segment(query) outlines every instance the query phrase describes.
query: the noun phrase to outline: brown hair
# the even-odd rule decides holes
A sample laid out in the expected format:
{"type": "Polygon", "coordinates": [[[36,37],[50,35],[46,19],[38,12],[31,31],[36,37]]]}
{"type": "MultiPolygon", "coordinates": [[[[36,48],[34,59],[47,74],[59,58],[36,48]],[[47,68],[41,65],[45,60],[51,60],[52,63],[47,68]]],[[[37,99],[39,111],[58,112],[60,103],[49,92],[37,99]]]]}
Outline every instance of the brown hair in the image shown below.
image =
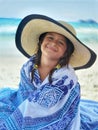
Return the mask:
{"type": "MultiPolygon", "coordinates": [[[[61,67],[66,66],[67,65],[68,67],[69,61],[71,56],[74,51],[74,47],[71,41],[67,38],[65,38],[67,46],[67,50],[65,52],[63,57],[61,58],[60,59],[58,63],[61,67]]],[[[38,50],[36,54],[35,64],[39,66],[41,61],[40,62],[41,58],[41,53],[42,55],[41,49],[41,45],[43,41],[45,36],[46,36],[47,33],[44,33],[40,35],[39,40],[38,46],[38,50]]],[[[52,76],[53,72],[57,69],[55,68],[51,70],[49,76],[49,82],[52,83],[52,76]]],[[[33,81],[34,75],[35,67],[34,69],[33,67],[32,74],[32,79],[33,81]]]]}

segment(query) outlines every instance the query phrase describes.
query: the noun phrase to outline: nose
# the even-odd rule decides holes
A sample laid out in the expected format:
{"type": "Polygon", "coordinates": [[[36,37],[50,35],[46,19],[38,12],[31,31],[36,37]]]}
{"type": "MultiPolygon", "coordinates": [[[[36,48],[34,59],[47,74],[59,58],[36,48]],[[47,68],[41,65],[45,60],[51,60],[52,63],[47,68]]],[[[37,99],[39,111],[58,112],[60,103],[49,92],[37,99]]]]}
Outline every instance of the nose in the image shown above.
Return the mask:
{"type": "Polygon", "coordinates": [[[55,40],[54,40],[50,43],[52,43],[52,47],[53,46],[57,45],[57,41],[55,40]]]}

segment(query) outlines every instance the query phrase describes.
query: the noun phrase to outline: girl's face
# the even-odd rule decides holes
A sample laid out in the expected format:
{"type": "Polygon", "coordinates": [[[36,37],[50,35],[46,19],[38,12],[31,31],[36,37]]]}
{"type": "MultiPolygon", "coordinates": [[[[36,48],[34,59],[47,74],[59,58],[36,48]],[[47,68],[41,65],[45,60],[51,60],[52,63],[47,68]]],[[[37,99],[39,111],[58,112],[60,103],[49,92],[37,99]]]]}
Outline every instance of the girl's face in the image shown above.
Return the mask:
{"type": "Polygon", "coordinates": [[[64,54],[67,48],[66,41],[65,37],[63,35],[56,33],[52,32],[48,32],[50,33],[47,33],[42,43],[41,48],[42,54],[43,56],[47,56],[47,58],[51,58],[53,60],[57,60],[57,61],[62,57],[63,57],[64,54]]]}

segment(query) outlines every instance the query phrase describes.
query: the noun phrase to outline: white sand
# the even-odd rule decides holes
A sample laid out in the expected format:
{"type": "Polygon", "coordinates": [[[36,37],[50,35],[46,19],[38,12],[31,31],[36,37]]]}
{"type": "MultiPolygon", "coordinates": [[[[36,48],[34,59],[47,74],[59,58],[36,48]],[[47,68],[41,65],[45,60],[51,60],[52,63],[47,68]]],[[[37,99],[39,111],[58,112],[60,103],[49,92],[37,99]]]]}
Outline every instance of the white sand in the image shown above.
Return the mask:
{"type": "Polygon", "coordinates": [[[19,83],[20,77],[20,70],[24,62],[25,63],[27,60],[28,59],[23,56],[11,57],[4,57],[3,55],[3,59],[1,56],[0,59],[0,87],[17,87],[19,83]]]}
{"type": "MultiPolygon", "coordinates": [[[[18,87],[19,82],[20,78],[20,70],[23,64],[23,63],[27,61],[27,58],[23,57],[25,56],[20,55],[19,56],[15,56],[7,57],[3,56],[2,58],[0,55],[0,87],[18,87]]],[[[78,75],[79,82],[81,86],[81,94],[82,98],[90,99],[98,101],[98,60],[96,60],[95,64],[90,68],[89,69],[81,70],[76,71],[77,77],[78,75]]],[[[98,47],[97,48],[98,50],[98,47]]]]}
{"type": "Polygon", "coordinates": [[[97,58],[94,64],[90,68],[82,70],[77,71],[76,73],[78,77],[80,85],[81,85],[81,92],[82,98],[85,98],[94,100],[98,101],[98,45],[96,44],[90,44],[89,47],[93,49],[96,53],[97,54],[97,58]]]}
{"type": "Polygon", "coordinates": [[[93,100],[97,100],[98,102],[98,59],[93,66],[88,69],[80,70],[76,71],[77,77],[78,75],[79,82],[81,86],[81,92],[82,98],[92,99],[93,100]]]}

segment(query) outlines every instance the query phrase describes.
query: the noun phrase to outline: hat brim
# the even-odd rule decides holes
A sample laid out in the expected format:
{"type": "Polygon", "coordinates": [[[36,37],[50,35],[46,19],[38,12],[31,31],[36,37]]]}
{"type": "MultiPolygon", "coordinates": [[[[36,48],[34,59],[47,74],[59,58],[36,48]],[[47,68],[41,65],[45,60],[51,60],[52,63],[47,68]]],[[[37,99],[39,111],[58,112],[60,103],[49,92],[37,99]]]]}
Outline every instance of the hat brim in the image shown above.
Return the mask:
{"type": "Polygon", "coordinates": [[[24,55],[29,58],[30,57],[34,54],[36,53],[38,47],[39,37],[42,33],[49,32],[55,32],[64,35],[66,37],[73,43],[75,50],[70,59],[70,63],[73,67],[74,69],[78,69],[87,68],[91,66],[95,62],[96,58],[96,54],[89,48],[80,41],[67,27],[68,26],[64,26],[59,22],[54,20],[48,17],[43,15],[33,14],[34,15],[29,15],[22,20],[19,25],[17,30],[15,39],[17,48],[18,48],[20,52],[24,55]]]}

